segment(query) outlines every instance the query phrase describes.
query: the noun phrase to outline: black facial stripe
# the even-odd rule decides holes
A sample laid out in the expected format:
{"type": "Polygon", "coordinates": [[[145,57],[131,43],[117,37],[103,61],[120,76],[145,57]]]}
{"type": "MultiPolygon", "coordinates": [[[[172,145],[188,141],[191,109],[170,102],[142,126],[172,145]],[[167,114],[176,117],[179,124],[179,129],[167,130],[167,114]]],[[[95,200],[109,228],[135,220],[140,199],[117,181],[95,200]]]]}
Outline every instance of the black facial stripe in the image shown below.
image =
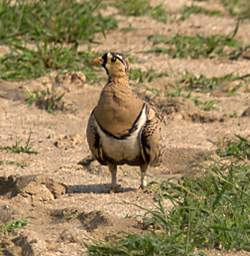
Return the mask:
{"type": "Polygon", "coordinates": [[[102,57],[103,61],[102,65],[104,68],[108,76],[109,76],[109,73],[107,67],[106,69],[106,65],[108,60],[108,53],[105,53],[102,57]]]}
{"type": "Polygon", "coordinates": [[[108,55],[111,54],[113,59],[114,56],[117,59],[124,65],[126,70],[128,70],[128,67],[126,61],[124,59],[122,54],[115,52],[110,52],[108,53],[109,52],[105,53],[102,57],[103,61],[102,65],[105,69],[108,75],[109,75],[108,71],[106,67],[106,65],[108,61],[108,55]]]}
{"type": "Polygon", "coordinates": [[[103,62],[102,66],[105,67],[107,63],[108,59],[108,53],[106,53],[102,56],[103,62]]]}

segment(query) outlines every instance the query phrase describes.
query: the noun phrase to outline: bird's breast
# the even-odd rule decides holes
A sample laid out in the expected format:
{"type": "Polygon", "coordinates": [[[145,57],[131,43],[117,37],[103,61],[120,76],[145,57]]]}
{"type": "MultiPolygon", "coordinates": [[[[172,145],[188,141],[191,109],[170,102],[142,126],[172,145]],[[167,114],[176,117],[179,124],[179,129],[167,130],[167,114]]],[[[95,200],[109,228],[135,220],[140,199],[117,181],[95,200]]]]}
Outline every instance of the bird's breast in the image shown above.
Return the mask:
{"type": "Polygon", "coordinates": [[[120,136],[126,134],[137,118],[141,111],[143,106],[143,102],[135,96],[129,88],[122,88],[109,86],[103,90],[98,103],[94,111],[94,115],[96,119],[102,128],[112,134],[116,136],[120,136]]]}
{"type": "Polygon", "coordinates": [[[96,121],[96,124],[98,133],[100,137],[102,147],[104,152],[107,157],[112,159],[117,162],[133,162],[133,160],[139,157],[141,153],[141,148],[140,135],[143,127],[146,122],[147,118],[146,113],[146,106],[144,106],[140,115],[137,121],[134,125],[135,126],[132,132],[125,137],[119,138],[118,138],[106,133],[105,132],[98,124],[96,121]]]}

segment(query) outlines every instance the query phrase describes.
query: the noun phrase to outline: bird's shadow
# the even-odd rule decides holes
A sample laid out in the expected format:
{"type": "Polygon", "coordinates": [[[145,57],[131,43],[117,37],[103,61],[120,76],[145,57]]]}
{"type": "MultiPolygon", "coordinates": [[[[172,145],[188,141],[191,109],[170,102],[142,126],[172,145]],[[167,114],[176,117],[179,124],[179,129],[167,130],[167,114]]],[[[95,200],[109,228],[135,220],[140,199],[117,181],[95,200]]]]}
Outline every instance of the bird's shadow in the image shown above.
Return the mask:
{"type": "MultiPolygon", "coordinates": [[[[101,194],[110,193],[111,191],[111,185],[109,184],[88,184],[86,185],[68,185],[67,188],[67,194],[80,193],[90,193],[101,194]]],[[[126,192],[135,191],[136,189],[129,187],[123,188],[125,187],[120,187],[117,192],[120,193],[126,192]]]]}

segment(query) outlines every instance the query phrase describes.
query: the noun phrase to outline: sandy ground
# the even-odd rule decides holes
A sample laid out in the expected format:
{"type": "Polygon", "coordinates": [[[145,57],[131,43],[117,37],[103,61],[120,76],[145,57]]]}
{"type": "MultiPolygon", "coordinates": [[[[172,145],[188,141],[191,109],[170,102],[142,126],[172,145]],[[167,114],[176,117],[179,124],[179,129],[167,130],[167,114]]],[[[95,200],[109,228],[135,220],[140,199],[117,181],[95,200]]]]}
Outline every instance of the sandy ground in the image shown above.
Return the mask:
{"type": "MultiPolygon", "coordinates": [[[[153,193],[139,190],[139,171],[137,167],[120,166],[118,174],[122,189],[120,193],[109,193],[110,176],[107,168],[94,162],[87,168],[78,163],[90,154],[86,141],[85,133],[88,116],[96,103],[105,80],[101,79],[99,83],[90,86],[82,80],[70,82],[62,79],[60,89],[66,93],[64,99],[68,107],[67,111],[50,114],[34,106],[30,107],[25,104],[25,91],[50,86],[52,81],[48,76],[32,81],[12,82],[0,81],[0,139],[2,147],[13,145],[19,138],[25,143],[31,133],[31,145],[39,154],[16,154],[0,151],[0,223],[14,218],[27,220],[27,226],[17,233],[17,238],[12,240],[4,240],[5,249],[12,255],[38,255],[45,256],[65,255],[85,255],[86,244],[125,232],[142,232],[140,224],[141,216],[145,213],[134,204],[149,208],[154,207],[153,193]]],[[[147,41],[147,36],[158,33],[169,36],[178,33],[194,34],[198,33],[215,34],[232,32],[235,23],[233,19],[226,15],[222,17],[210,17],[203,15],[192,15],[188,20],[163,24],[146,17],[124,17],[118,15],[119,28],[108,33],[104,39],[100,34],[95,38],[101,43],[93,47],[94,51],[114,50],[134,55],[140,62],[130,65],[145,70],[150,68],[171,73],[172,76],[162,78],[140,85],[133,83],[134,89],[140,96],[153,102],[164,114],[166,125],[164,133],[166,152],[161,166],[148,171],[147,181],[158,182],[173,176],[189,175],[201,171],[197,166],[202,162],[204,156],[214,151],[217,143],[225,138],[230,138],[237,134],[244,136],[250,136],[250,113],[243,115],[250,106],[249,86],[239,90],[232,96],[228,96],[221,86],[215,93],[196,94],[204,99],[216,101],[216,108],[210,112],[202,111],[188,99],[165,97],[166,93],[172,88],[173,78],[186,70],[194,73],[210,76],[218,76],[233,72],[246,75],[250,69],[250,60],[201,59],[197,60],[183,59],[172,59],[164,55],[146,54],[142,52],[153,46],[147,41]],[[155,95],[146,88],[156,88],[160,93],[155,95]],[[122,29],[130,24],[134,30],[126,32],[122,29]]],[[[250,22],[243,23],[236,37],[249,43],[250,22]]],[[[167,9],[176,12],[185,4],[192,1],[161,1],[167,9]]],[[[207,255],[250,255],[244,252],[230,253],[211,251],[207,255]]],[[[211,0],[209,4],[199,3],[210,8],[222,8],[211,0]]],[[[166,207],[171,207],[170,203],[166,201],[166,207]]],[[[1,52],[7,49],[2,47],[1,52]]]]}

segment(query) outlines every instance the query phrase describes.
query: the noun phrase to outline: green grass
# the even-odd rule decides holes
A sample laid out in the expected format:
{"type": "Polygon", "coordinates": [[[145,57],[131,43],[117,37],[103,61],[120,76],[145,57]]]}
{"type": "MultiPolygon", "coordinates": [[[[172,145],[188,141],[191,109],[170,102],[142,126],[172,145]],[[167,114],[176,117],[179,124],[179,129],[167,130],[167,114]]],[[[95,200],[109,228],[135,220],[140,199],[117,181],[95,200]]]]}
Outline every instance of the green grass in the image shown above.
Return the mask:
{"type": "Polygon", "coordinates": [[[235,16],[239,19],[249,19],[250,17],[250,2],[247,0],[220,0],[220,1],[227,10],[228,11],[230,15],[235,16]]]}
{"type": "Polygon", "coordinates": [[[132,1],[128,0],[125,0],[121,1],[116,1],[116,3],[114,3],[114,6],[119,9],[121,14],[123,15],[132,16],[143,16],[147,15],[152,17],[154,19],[161,22],[166,23],[168,19],[168,15],[166,11],[162,5],[161,4],[153,6],[150,5],[149,0],[138,0],[132,1]]]}
{"type": "Polygon", "coordinates": [[[153,53],[164,53],[168,55],[173,58],[190,58],[194,59],[201,58],[227,57],[231,59],[236,59],[240,57],[245,48],[243,46],[241,42],[228,36],[220,35],[205,36],[201,35],[190,36],[186,35],[177,34],[171,37],[167,37],[163,35],[152,35],[147,38],[153,43],[153,48],[146,52],[153,53]],[[165,46],[156,46],[160,44],[165,46]]]}
{"type": "Polygon", "coordinates": [[[133,68],[135,69],[130,69],[129,73],[129,77],[130,79],[140,83],[147,82],[151,82],[156,79],[161,77],[168,76],[168,73],[166,72],[158,72],[155,70],[151,68],[149,70],[145,71],[143,71],[139,68],[133,68]]]}
{"type": "Polygon", "coordinates": [[[130,23],[125,27],[121,28],[121,31],[124,32],[130,32],[135,30],[135,26],[134,28],[130,23]]]}
{"type": "Polygon", "coordinates": [[[198,107],[202,110],[207,111],[216,110],[216,101],[212,100],[203,100],[199,97],[193,95],[193,92],[210,93],[214,90],[220,88],[224,88],[222,87],[227,84],[237,83],[234,86],[228,89],[223,89],[227,96],[233,96],[237,90],[242,87],[248,86],[249,82],[249,74],[243,75],[239,75],[232,73],[227,74],[223,76],[217,77],[211,77],[209,78],[204,75],[195,75],[189,72],[184,72],[179,80],[177,79],[174,89],[168,91],[165,95],[172,97],[182,97],[186,99],[190,100],[198,107]]]}
{"type": "Polygon", "coordinates": [[[90,256],[142,256],[146,255],[151,256],[188,256],[184,248],[186,244],[179,242],[177,244],[174,238],[158,234],[159,235],[153,234],[147,234],[142,236],[134,235],[128,235],[119,241],[107,243],[101,243],[94,245],[89,246],[88,250],[90,256]]]}
{"type": "Polygon", "coordinates": [[[195,97],[190,94],[185,97],[187,98],[194,102],[194,104],[200,108],[202,110],[206,111],[210,111],[216,109],[216,101],[212,100],[205,100],[205,101],[200,99],[199,97],[195,97]]]}
{"type": "Polygon", "coordinates": [[[215,89],[222,84],[222,83],[236,80],[236,76],[234,74],[230,73],[220,77],[213,77],[209,78],[202,74],[200,75],[195,75],[189,72],[185,72],[179,82],[185,86],[190,90],[199,92],[203,92],[205,93],[210,92],[215,89]]]}
{"type": "Polygon", "coordinates": [[[217,150],[217,154],[222,157],[228,157],[232,156],[242,160],[246,159],[250,160],[250,139],[237,135],[235,140],[228,141],[224,147],[217,150]]]}
{"type": "Polygon", "coordinates": [[[205,93],[206,93],[210,92],[222,86],[227,83],[236,82],[238,83],[234,86],[234,88],[228,93],[232,94],[235,92],[241,87],[248,84],[249,82],[249,74],[243,75],[238,75],[233,73],[229,73],[225,75],[217,77],[207,77],[203,74],[199,75],[195,75],[192,73],[188,72],[184,72],[182,76],[178,81],[179,84],[184,86],[187,90],[205,93]]]}
{"type": "MultiPolygon", "coordinates": [[[[250,251],[250,220],[249,216],[250,208],[250,166],[241,162],[224,164],[219,161],[213,163],[205,169],[200,171],[199,176],[193,177],[184,177],[180,179],[172,179],[164,181],[159,185],[158,193],[155,197],[157,202],[155,210],[150,210],[144,209],[148,212],[144,218],[144,226],[147,230],[143,234],[127,235],[116,240],[93,244],[88,247],[89,255],[95,256],[114,255],[128,256],[133,255],[154,255],[167,256],[171,255],[190,256],[206,255],[204,249],[231,250],[237,251],[240,250],[250,251]],[[166,199],[171,200],[173,207],[170,209],[165,208],[162,203],[162,199],[166,199]]],[[[241,147],[239,161],[245,148],[241,147]]]]}
{"type": "Polygon", "coordinates": [[[0,57],[0,79],[9,80],[20,80],[35,79],[44,75],[54,70],[67,71],[82,71],[85,75],[88,82],[93,83],[98,79],[89,59],[94,54],[85,52],[78,52],[78,45],[83,42],[86,43],[93,41],[95,33],[100,33],[104,34],[109,30],[117,27],[117,22],[112,16],[102,16],[101,11],[102,7],[101,0],[85,0],[81,2],[74,0],[36,1],[29,3],[21,0],[15,1],[15,4],[8,0],[0,1],[0,43],[7,45],[10,48],[7,54],[0,57]]]}
{"type": "Polygon", "coordinates": [[[197,96],[193,96],[191,91],[189,91],[187,92],[183,87],[182,88],[180,83],[177,83],[177,84],[174,89],[171,90],[166,93],[167,96],[174,97],[182,97],[191,101],[198,107],[202,110],[206,111],[210,111],[216,109],[216,101],[212,100],[205,100],[199,99],[201,98],[197,96]]]}
{"type": "Polygon", "coordinates": [[[78,61],[80,61],[76,51],[72,48],[66,48],[58,46],[50,46],[46,44],[41,45],[37,45],[37,49],[30,49],[26,47],[20,45],[16,45],[12,47],[10,53],[4,56],[0,60],[0,69],[1,73],[0,78],[6,80],[17,80],[30,79],[37,78],[44,75],[52,70],[75,69],[79,69],[78,61]]]}
{"type": "Polygon", "coordinates": [[[181,19],[184,20],[188,19],[192,14],[204,14],[210,16],[220,16],[223,14],[220,11],[216,10],[212,10],[206,9],[202,7],[195,5],[189,5],[191,6],[184,5],[182,9],[181,10],[181,19]]]}
{"type": "Polygon", "coordinates": [[[174,97],[179,97],[183,96],[183,92],[182,88],[178,85],[173,89],[172,89],[166,93],[167,96],[174,97]]]}
{"type": "Polygon", "coordinates": [[[23,167],[27,167],[27,164],[23,162],[19,162],[11,160],[0,160],[0,165],[14,165],[18,167],[25,168],[23,167]]]}
{"type": "Polygon", "coordinates": [[[22,140],[18,139],[14,145],[10,146],[0,146],[0,151],[4,151],[12,153],[17,153],[17,154],[21,153],[34,154],[38,154],[38,152],[33,149],[30,145],[31,135],[31,133],[30,133],[28,138],[26,142],[23,145],[22,140]]]}
{"type": "Polygon", "coordinates": [[[203,247],[229,250],[234,249],[238,249],[250,250],[250,246],[249,228],[250,222],[249,215],[250,205],[249,201],[250,197],[250,183],[249,185],[250,166],[241,164],[231,164],[227,166],[215,164],[208,169],[203,177],[195,178],[184,178],[176,183],[174,182],[167,182],[163,183],[161,189],[163,197],[168,198],[176,205],[169,215],[170,225],[177,229],[177,232],[184,232],[185,239],[196,247],[201,248],[203,247]]]}
{"type": "Polygon", "coordinates": [[[230,113],[227,115],[231,118],[235,118],[239,117],[236,111],[234,111],[230,113]]]}
{"type": "Polygon", "coordinates": [[[6,223],[1,226],[0,227],[0,235],[5,235],[10,233],[18,229],[22,228],[27,225],[27,221],[23,219],[18,219],[20,220],[12,220],[6,223]]]}
{"type": "Polygon", "coordinates": [[[121,11],[121,14],[129,16],[141,16],[145,15],[146,12],[147,14],[149,7],[150,9],[150,5],[148,0],[137,0],[133,1],[126,0],[122,1],[118,1],[113,5],[121,11]]]}
{"type": "Polygon", "coordinates": [[[78,52],[75,47],[65,47],[60,44],[56,44],[38,43],[35,47],[31,49],[20,44],[13,44],[10,49],[10,52],[0,58],[0,79],[7,80],[20,80],[35,79],[45,75],[53,70],[57,70],[61,72],[68,71],[82,71],[85,75],[88,82],[91,83],[95,82],[98,78],[90,62],[94,55],[90,52],[78,52]]]}
{"type": "Polygon", "coordinates": [[[48,88],[43,90],[29,91],[28,90],[27,95],[25,100],[27,104],[31,106],[31,105],[35,104],[38,108],[43,109],[50,113],[51,113],[58,110],[62,111],[65,109],[64,100],[63,102],[64,93],[58,94],[58,92],[54,89],[48,89],[48,88]]]}
{"type": "Polygon", "coordinates": [[[162,92],[157,88],[151,87],[147,87],[146,90],[146,92],[149,92],[154,95],[158,95],[162,92]]]}
{"type": "Polygon", "coordinates": [[[160,4],[157,5],[152,7],[151,8],[151,9],[149,13],[149,17],[150,16],[154,19],[160,22],[166,23],[170,18],[164,7],[160,4]]]}
{"type": "Polygon", "coordinates": [[[101,33],[105,34],[106,31],[117,27],[117,22],[112,16],[104,16],[100,14],[101,1],[97,0],[92,1],[86,0],[81,2],[74,0],[67,0],[41,1],[27,2],[20,0],[14,2],[7,0],[2,0],[0,3],[0,41],[6,41],[20,38],[31,41],[43,40],[43,41],[59,43],[60,42],[77,44],[82,41],[88,41],[93,39],[95,33],[101,33]]]}
{"type": "Polygon", "coordinates": [[[90,255],[173,255],[200,255],[194,252],[195,249],[201,251],[205,248],[211,249],[238,250],[250,250],[249,244],[250,244],[249,228],[250,224],[249,216],[250,206],[250,182],[249,178],[250,172],[250,165],[228,165],[230,166],[214,165],[208,170],[204,176],[197,178],[183,178],[177,181],[165,181],[160,185],[161,197],[171,200],[174,206],[172,210],[168,211],[160,203],[156,211],[151,212],[151,217],[147,222],[153,230],[143,235],[129,235],[115,242],[93,245],[89,247],[90,255]]]}

